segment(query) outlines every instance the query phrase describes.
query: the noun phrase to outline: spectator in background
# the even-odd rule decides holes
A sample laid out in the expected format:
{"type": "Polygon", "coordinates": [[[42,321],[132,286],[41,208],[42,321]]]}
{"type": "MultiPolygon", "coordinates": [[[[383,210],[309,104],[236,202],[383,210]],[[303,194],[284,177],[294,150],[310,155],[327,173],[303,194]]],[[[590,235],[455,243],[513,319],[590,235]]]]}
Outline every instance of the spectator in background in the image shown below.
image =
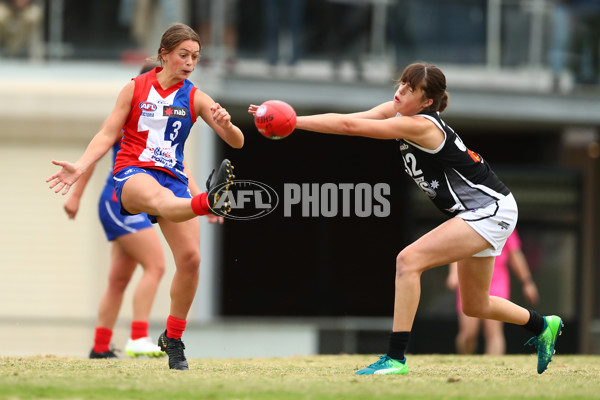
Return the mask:
{"type": "Polygon", "coordinates": [[[367,49],[367,43],[370,15],[370,2],[363,0],[329,0],[327,4],[329,19],[331,21],[328,47],[332,56],[332,66],[335,79],[340,79],[341,75],[342,62],[345,58],[349,58],[353,64],[356,76],[356,80],[360,81],[364,80],[364,68],[362,58],[367,49]]]}
{"type": "MultiPolygon", "coordinates": [[[[462,312],[460,293],[458,282],[457,263],[451,263],[446,285],[457,292],[457,307],[459,326],[459,330],[456,340],[456,349],[459,354],[474,354],[477,348],[477,343],[481,325],[483,325],[485,340],[485,354],[494,355],[505,355],[506,345],[503,329],[504,325],[502,321],[475,318],[467,316],[462,312]]],[[[510,300],[510,280],[509,265],[522,284],[524,297],[532,305],[538,303],[539,295],[537,287],[531,276],[529,267],[521,248],[521,242],[516,230],[508,238],[502,252],[495,260],[490,290],[490,295],[496,296],[510,300]]]]}
{"type": "Polygon", "coordinates": [[[0,0],[0,54],[3,53],[10,57],[22,57],[27,55],[32,56],[32,42],[35,38],[36,33],[41,29],[43,13],[41,2],[32,0],[0,0]]]}
{"type": "Polygon", "coordinates": [[[155,51],[154,44],[159,40],[162,33],[169,25],[180,20],[183,16],[183,2],[178,0],[121,0],[119,6],[119,22],[122,26],[131,28],[131,34],[137,46],[136,51],[142,53],[134,55],[134,62],[138,59],[144,59],[155,51]]]}
{"type": "Polygon", "coordinates": [[[550,64],[553,76],[553,90],[561,90],[561,85],[562,77],[567,71],[570,58],[570,52],[569,48],[572,34],[571,17],[570,13],[569,0],[554,0],[553,2],[551,22],[552,26],[550,40],[550,64]]]}
{"type": "Polygon", "coordinates": [[[576,83],[583,84],[590,84],[595,85],[599,83],[600,71],[600,0],[570,0],[574,15],[574,20],[572,26],[574,29],[574,46],[575,60],[574,70],[576,83]]]}
{"type": "Polygon", "coordinates": [[[289,55],[287,53],[284,61],[289,67],[293,68],[298,62],[301,56],[301,30],[305,0],[263,0],[263,8],[266,19],[266,37],[267,61],[273,73],[282,56],[279,51],[282,47],[280,44],[282,39],[289,41],[290,45],[284,47],[289,50],[289,55]],[[286,29],[285,35],[283,29],[286,29]]]}
{"type": "Polygon", "coordinates": [[[400,75],[405,65],[408,65],[415,57],[415,46],[410,24],[410,18],[412,14],[412,10],[414,5],[414,0],[391,0],[389,4],[387,23],[387,31],[390,42],[394,49],[394,70],[392,74],[393,77],[400,75]]]}
{"type": "Polygon", "coordinates": [[[572,72],[576,84],[600,84],[600,0],[554,0],[552,12],[552,30],[550,41],[550,63],[553,74],[553,86],[555,90],[563,89],[562,77],[569,68],[572,72]]]}
{"type": "Polygon", "coordinates": [[[201,39],[204,53],[199,63],[204,66],[208,66],[216,56],[223,56],[226,70],[231,73],[234,70],[238,38],[237,31],[238,0],[196,0],[195,8],[199,25],[198,31],[201,39]],[[221,41],[217,37],[213,38],[214,27],[217,22],[212,20],[216,17],[224,22],[221,41]],[[214,53],[221,45],[223,53],[218,55],[214,53]]]}

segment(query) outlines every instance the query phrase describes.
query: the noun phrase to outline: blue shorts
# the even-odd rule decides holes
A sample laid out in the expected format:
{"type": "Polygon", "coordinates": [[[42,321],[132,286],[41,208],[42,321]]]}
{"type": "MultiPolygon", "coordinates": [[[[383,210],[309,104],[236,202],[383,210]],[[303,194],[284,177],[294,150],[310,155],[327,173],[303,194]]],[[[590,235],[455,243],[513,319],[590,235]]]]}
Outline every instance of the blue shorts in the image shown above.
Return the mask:
{"type": "Polygon", "coordinates": [[[99,217],[108,240],[113,241],[119,237],[130,233],[134,233],[142,229],[151,228],[152,224],[146,214],[142,214],[125,216],[120,214],[120,205],[116,198],[113,185],[107,184],[104,188],[100,197],[98,205],[98,209],[99,217]]]}
{"type": "MultiPolygon", "coordinates": [[[[124,183],[131,177],[139,173],[144,173],[151,176],[162,186],[172,191],[176,197],[192,199],[191,191],[190,193],[187,182],[183,182],[179,179],[164,171],[163,170],[137,167],[128,167],[123,169],[113,176],[113,181],[117,199],[120,205],[121,203],[121,195],[124,183]]],[[[121,204],[120,211],[121,215],[134,215],[124,209],[121,204]]],[[[149,218],[152,223],[156,223],[156,216],[148,215],[149,218]]]]}

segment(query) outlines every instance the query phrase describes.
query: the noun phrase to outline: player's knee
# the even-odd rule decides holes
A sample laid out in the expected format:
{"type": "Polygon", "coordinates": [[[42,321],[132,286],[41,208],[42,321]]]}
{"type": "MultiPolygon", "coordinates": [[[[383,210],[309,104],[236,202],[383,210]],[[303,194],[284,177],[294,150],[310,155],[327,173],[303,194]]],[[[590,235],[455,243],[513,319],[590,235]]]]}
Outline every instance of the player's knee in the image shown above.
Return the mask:
{"type": "Polygon", "coordinates": [[[481,318],[485,317],[485,306],[476,302],[464,302],[463,300],[462,306],[462,310],[465,315],[470,317],[481,318]]]}
{"type": "Polygon", "coordinates": [[[478,331],[474,330],[468,330],[461,333],[464,341],[468,344],[473,342],[478,336],[478,331]]]}
{"type": "Polygon", "coordinates": [[[109,286],[113,291],[120,292],[124,292],[126,288],[129,283],[131,276],[117,273],[115,274],[110,274],[109,277],[109,286]]]}
{"type": "Polygon", "coordinates": [[[201,259],[199,250],[195,249],[190,249],[178,255],[176,265],[179,272],[192,275],[195,274],[199,274],[199,268],[201,259]]]}
{"type": "Polygon", "coordinates": [[[166,268],[164,262],[156,266],[155,271],[156,275],[160,278],[159,279],[164,275],[166,268]]]}
{"type": "Polygon", "coordinates": [[[419,272],[414,256],[411,252],[406,249],[404,249],[397,255],[396,260],[396,278],[404,277],[408,274],[413,273],[419,273],[419,272]]]}
{"type": "Polygon", "coordinates": [[[159,280],[161,279],[165,272],[166,268],[164,261],[162,259],[158,260],[154,260],[146,265],[145,266],[145,273],[148,273],[155,277],[158,281],[159,280]]]}

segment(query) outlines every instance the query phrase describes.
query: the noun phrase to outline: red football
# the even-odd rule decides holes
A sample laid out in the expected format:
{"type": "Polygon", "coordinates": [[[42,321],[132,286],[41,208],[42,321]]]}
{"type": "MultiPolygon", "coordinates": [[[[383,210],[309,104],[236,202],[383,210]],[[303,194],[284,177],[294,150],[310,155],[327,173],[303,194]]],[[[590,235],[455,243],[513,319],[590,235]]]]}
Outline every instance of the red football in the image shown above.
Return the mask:
{"type": "Polygon", "coordinates": [[[268,100],[261,104],[258,108],[254,116],[255,125],[260,133],[264,136],[270,139],[281,139],[286,137],[292,133],[296,125],[296,111],[288,104],[279,100],[268,100]]]}

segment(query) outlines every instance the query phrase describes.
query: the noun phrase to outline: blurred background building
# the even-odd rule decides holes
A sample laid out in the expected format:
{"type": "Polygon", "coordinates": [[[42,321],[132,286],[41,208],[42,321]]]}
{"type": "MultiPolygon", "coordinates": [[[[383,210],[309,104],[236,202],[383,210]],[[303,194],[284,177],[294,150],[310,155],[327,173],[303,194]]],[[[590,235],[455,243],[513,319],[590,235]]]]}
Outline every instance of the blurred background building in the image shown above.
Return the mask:
{"type": "MultiPolygon", "coordinates": [[[[234,161],[238,178],[262,181],[281,193],[285,183],[390,183],[391,217],[285,217],[281,208],[261,219],[208,226],[203,220],[201,282],[185,335],[191,357],[234,357],[329,353],[377,353],[383,350],[391,327],[395,257],[403,247],[444,219],[405,175],[396,143],[298,132],[283,141],[268,141],[258,134],[247,111],[248,104],[277,98],[291,103],[299,113],[358,111],[392,98],[397,73],[414,60],[439,65],[446,73],[451,102],[444,116],[472,150],[480,152],[512,190],[520,206],[519,234],[541,296],[539,312],[561,314],[566,325],[557,350],[563,353],[600,353],[600,159],[600,88],[599,84],[600,0],[161,0],[0,0],[0,161],[8,183],[2,184],[0,252],[0,355],[59,354],[86,356],[90,349],[98,302],[107,278],[109,249],[96,216],[96,201],[110,161],[103,159],[88,187],[77,221],[68,221],[62,209],[63,198],[50,192],[43,180],[55,171],[50,159],[76,160],[109,113],[122,86],[137,72],[145,57],[156,54],[161,33],[173,21],[185,22],[200,31],[205,49],[192,81],[226,107],[247,137],[244,150],[228,149],[200,122],[185,152],[201,182],[223,156],[234,161]]],[[[455,294],[444,287],[447,270],[442,266],[423,275],[422,299],[409,349],[413,353],[453,353],[456,328],[455,294]]],[[[151,331],[155,337],[163,330],[168,310],[169,270],[161,285],[152,314],[151,331]]],[[[526,331],[506,325],[507,352],[525,352],[526,331]]],[[[125,300],[114,340],[117,348],[126,340],[131,312],[130,300],[125,300]]],[[[525,305],[516,281],[512,299],[525,305]]],[[[175,265],[167,259],[171,275],[175,265]]]]}

